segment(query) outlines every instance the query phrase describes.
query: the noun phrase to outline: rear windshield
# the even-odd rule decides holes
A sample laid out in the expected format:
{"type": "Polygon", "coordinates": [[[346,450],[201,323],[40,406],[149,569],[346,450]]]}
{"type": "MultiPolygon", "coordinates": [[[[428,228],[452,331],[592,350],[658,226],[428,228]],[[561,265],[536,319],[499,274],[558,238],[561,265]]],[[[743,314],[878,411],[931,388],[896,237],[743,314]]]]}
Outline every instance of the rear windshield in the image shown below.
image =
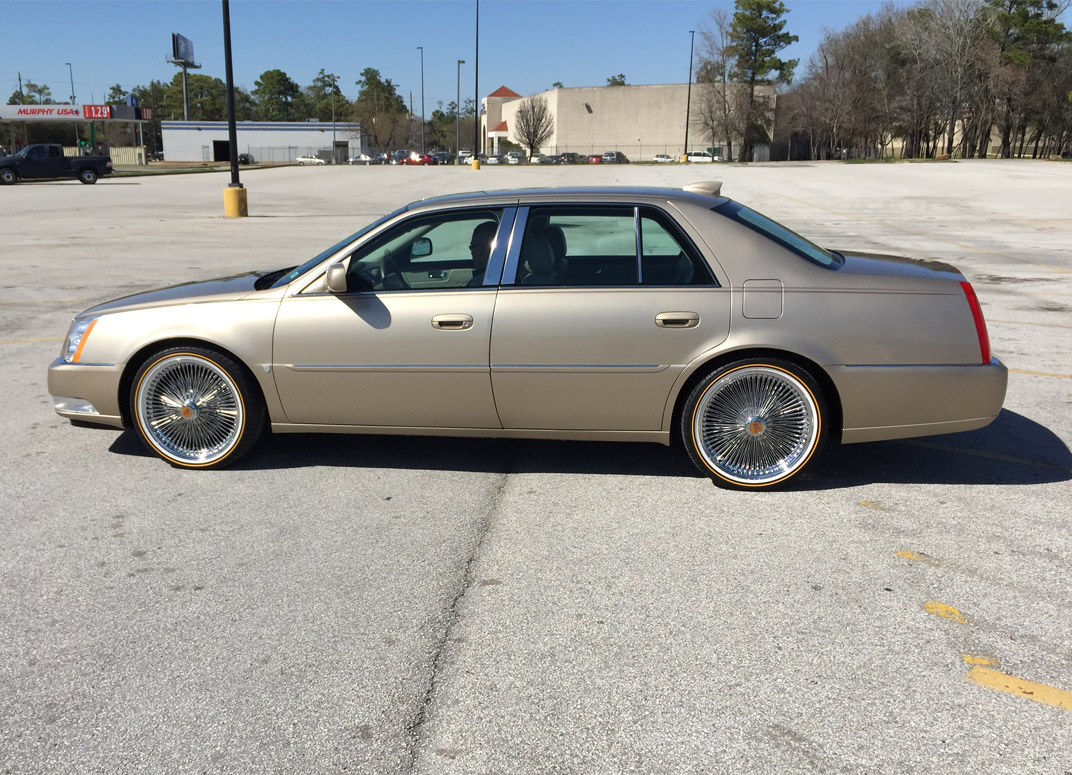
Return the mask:
{"type": "Polygon", "coordinates": [[[729,200],[711,209],[769,238],[785,248],[814,263],[827,268],[836,268],[844,262],[837,254],[819,247],[793,231],[757,212],[734,201],[729,200]]]}

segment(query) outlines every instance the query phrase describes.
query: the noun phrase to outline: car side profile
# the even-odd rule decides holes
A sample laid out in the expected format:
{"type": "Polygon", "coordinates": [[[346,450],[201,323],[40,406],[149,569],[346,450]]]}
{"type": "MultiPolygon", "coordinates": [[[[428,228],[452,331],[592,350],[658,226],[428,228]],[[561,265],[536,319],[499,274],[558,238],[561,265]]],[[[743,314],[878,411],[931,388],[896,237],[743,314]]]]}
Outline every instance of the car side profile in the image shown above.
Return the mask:
{"type": "Polygon", "coordinates": [[[298,166],[312,165],[315,166],[322,166],[326,164],[324,160],[316,156],[308,155],[296,157],[295,161],[298,166]]]}
{"type": "Polygon", "coordinates": [[[150,451],[179,468],[216,468],[241,460],[264,433],[310,432],[637,441],[683,444],[698,470],[724,488],[761,489],[782,485],[809,468],[828,441],[851,443],[964,431],[985,426],[1002,410],[1008,370],[992,355],[980,304],[969,282],[952,265],[823,248],[721,193],[721,183],[708,181],[680,188],[533,189],[462,194],[420,200],[387,215],[297,266],[177,286],[96,305],[75,317],[47,379],[57,413],[79,423],[135,428],[150,451]]]}

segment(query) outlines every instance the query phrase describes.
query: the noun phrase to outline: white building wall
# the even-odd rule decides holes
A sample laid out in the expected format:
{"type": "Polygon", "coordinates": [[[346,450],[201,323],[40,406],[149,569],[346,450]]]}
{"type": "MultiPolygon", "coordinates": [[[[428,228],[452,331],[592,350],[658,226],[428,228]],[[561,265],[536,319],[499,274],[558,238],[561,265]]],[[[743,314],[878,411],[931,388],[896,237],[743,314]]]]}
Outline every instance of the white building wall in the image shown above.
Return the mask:
{"type": "MultiPolygon", "coordinates": [[[[332,145],[332,124],[324,122],[237,122],[237,139],[238,153],[251,153],[257,162],[289,162],[302,155],[330,154],[332,145]]],[[[165,161],[212,161],[214,157],[214,141],[228,142],[227,122],[161,121],[165,161]]],[[[367,139],[360,123],[335,123],[334,141],[341,146],[340,156],[353,155],[352,151],[356,144],[362,153],[367,151],[367,139]]]]}
{"type": "MultiPolygon", "coordinates": [[[[609,151],[622,151],[631,161],[650,161],[654,155],[663,153],[678,157],[685,151],[685,121],[687,104],[689,108],[689,151],[724,145],[724,138],[711,138],[700,119],[702,91],[703,87],[693,84],[690,103],[688,84],[561,88],[549,90],[536,95],[546,98],[555,123],[554,134],[540,149],[542,153],[557,154],[569,151],[587,155],[609,151]]],[[[502,117],[508,124],[510,142],[522,144],[516,132],[516,114],[524,100],[516,100],[502,104],[502,117]]]]}

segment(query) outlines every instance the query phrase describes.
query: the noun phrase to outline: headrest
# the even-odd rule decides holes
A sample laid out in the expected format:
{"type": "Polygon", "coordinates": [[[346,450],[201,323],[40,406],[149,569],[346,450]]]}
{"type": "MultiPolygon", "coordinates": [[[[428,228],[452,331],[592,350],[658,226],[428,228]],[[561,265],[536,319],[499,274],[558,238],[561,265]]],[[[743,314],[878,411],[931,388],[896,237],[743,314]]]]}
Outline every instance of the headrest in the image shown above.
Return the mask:
{"type": "Polygon", "coordinates": [[[565,257],[566,253],[566,241],[564,233],[560,226],[548,226],[543,233],[551,248],[554,256],[557,260],[565,257]]]}
{"type": "Polygon", "coordinates": [[[540,275],[552,274],[555,263],[554,256],[547,241],[542,235],[529,233],[525,238],[522,247],[520,257],[525,267],[532,273],[540,275]]]}

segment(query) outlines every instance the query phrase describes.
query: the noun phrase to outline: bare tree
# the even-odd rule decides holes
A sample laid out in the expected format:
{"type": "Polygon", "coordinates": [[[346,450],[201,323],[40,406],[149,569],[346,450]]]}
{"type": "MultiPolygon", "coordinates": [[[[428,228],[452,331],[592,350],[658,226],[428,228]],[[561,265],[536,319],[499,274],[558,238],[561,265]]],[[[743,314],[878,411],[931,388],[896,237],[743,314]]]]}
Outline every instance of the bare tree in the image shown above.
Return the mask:
{"type": "Polygon", "coordinates": [[[696,81],[702,86],[699,109],[700,120],[709,136],[712,146],[721,139],[726,141],[724,158],[731,159],[733,155],[733,142],[742,133],[734,98],[738,91],[729,81],[729,73],[733,63],[730,34],[731,19],[724,8],[717,8],[711,11],[711,26],[701,25],[703,45],[696,81]]]}
{"type": "Polygon", "coordinates": [[[545,143],[549,140],[554,131],[554,120],[551,114],[546,98],[539,96],[533,96],[522,101],[516,114],[516,134],[522,145],[528,148],[530,157],[545,143]]]}

